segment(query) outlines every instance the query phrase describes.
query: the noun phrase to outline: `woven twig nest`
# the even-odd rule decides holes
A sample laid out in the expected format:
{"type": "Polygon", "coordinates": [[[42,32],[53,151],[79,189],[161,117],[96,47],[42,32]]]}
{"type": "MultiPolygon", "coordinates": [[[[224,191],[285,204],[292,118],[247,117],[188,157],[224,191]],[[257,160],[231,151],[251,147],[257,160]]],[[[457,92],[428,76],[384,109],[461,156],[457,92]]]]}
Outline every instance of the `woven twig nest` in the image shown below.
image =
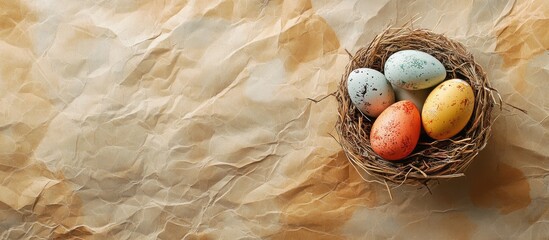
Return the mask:
{"type": "Polygon", "coordinates": [[[491,87],[481,66],[476,63],[471,53],[467,51],[463,45],[440,34],[434,33],[428,30],[404,28],[388,28],[376,37],[368,47],[360,49],[350,60],[342,77],[336,96],[339,103],[338,111],[339,117],[336,126],[339,137],[339,141],[347,157],[356,168],[363,171],[385,183],[424,185],[431,180],[461,177],[474,158],[485,146],[489,138],[492,124],[491,112],[496,102],[496,94],[491,87]],[[408,49],[419,50],[430,54],[442,62],[447,71],[447,79],[458,78],[467,81],[473,89],[475,100],[474,112],[466,126],[460,133],[448,140],[436,141],[422,135],[413,153],[401,161],[397,162],[391,162],[384,160],[372,150],[369,137],[371,128],[375,119],[369,119],[360,112],[351,102],[347,89],[347,77],[352,70],[359,68],[371,68],[383,72],[386,59],[395,52],[408,49]]]}

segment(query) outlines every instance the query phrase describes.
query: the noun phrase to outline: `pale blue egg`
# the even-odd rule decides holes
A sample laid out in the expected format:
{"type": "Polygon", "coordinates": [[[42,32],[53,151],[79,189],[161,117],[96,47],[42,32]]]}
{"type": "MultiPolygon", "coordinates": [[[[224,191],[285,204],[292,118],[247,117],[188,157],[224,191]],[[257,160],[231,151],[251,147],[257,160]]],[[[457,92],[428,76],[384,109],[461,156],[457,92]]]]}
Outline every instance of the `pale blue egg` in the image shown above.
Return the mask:
{"type": "Polygon", "coordinates": [[[425,89],[436,86],[446,78],[446,70],[441,62],[431,55],[421,51],[413,50],[403,50],[393,54],[385,61],[384,72],[386,79],[394,85],[404,89],[413,90],[425,89]]]}
{"type": "Polygon", "coordinates": [[[381,112],[395,102],[395,96],[393,90],[390,84],[382,73],[376,70],[367,68],[360,68],[352,71],[348,76],[347,83],[348,92],[351,100],[356,107],[362,112],[368,116],[373,117],[377,117],[381,112]]]}

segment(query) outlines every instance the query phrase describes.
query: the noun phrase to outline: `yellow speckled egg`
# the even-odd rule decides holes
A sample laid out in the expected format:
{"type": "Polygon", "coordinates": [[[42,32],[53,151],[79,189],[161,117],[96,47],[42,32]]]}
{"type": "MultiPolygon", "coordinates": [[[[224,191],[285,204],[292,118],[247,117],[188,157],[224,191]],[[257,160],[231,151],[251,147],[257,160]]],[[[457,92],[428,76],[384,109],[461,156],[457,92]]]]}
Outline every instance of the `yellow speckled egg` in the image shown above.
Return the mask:
{"type": "Polygon", "coordinates": [[[459,79],[451,79],[440,84],[430,93],[425,102],[422,111],[422,123],[426,133],[433,139],[441,140],[450,138],[457,134],[465,127],[473,112],[474,106],[474,94],[472,88],[466,81],[459,79]]]}

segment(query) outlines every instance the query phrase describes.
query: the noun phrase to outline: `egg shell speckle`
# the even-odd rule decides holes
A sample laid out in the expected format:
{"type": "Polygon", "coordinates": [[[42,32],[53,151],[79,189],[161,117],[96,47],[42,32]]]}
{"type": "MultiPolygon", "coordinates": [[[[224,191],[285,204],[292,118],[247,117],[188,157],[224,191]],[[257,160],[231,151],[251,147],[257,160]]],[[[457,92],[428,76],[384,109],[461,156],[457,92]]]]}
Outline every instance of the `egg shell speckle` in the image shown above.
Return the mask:
{"type": "Polygon", "coordinates": [[[375,120],[370,133],[370,141],[372,149],[380,156],[386,160],[399,160],[407,156],[412,153],[416,146],[420,136],[421,124],[420,114],[414,103],[408,100],[404,100],[395,103],[382,112],[379,117],[375,120]]]}
{"type": "Polygon", "coordinates": [[[394,92],[390,84],[382,73],[376,70],[367,68],[360,68],[352,71],[349,75],[347,81],[347,85],[349,96],[354,105],[363,113],[371,117],[377,117],[381,112],[394,103],[395,99],[394,92]]]}
{"type": "Polygon", "coordinates": [[[421,51],[413,50],[402,50],[404,51],[399,51],[391,55],[386,61],[384,67],[384,74],[388,81],[395,85],[408,90],[418,90],[433,87],[442,81],[446,78],[446,70],[441,62],[431,55],[421,51]]]}
{"type": "Polygon", "coordinates": [[[465,127],[473,112],[474,108],[474,94],[472,88],[466,81],[458,79],[451,79],[440,84],[430,93],[425,102],[422,112],[422,123],[426,133],[433,139],[441,140],[450,138],[456,135],[465,127]]]}

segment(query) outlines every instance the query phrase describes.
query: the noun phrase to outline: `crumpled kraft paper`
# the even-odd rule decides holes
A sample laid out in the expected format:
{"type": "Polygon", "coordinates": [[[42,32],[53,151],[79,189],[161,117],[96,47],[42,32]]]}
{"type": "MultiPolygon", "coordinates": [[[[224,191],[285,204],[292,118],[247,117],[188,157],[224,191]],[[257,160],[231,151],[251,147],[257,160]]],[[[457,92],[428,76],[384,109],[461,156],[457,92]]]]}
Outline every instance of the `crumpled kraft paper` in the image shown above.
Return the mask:
{"type": "Polygon", "coordinates": [[[0,0],[0,239],[387,239],[543,239],[549,237],[549,147],[549,105],[547,96],[549,71],[549,5],[544,1],[369,1],[278,1],[260,0],[238,1],[42,1],[0,0]],[[444,34],[465,44],[486,71],[491,82],[506,102],[526,110],[527,115],[506,106],[498,115],[489,144],[477,157],[464,178],[441,182],[428,189],[402,186],[391,190],[392,201],[385,185],[362,178],[346,159],[333,135],[338,103],[330,97],[318,103],[308,100],[321,98],[334,91],[349,59],[346,50],[353,53],[367,44],[387,25],[400,26],[411,20],[415,26],[444,34]]]}

